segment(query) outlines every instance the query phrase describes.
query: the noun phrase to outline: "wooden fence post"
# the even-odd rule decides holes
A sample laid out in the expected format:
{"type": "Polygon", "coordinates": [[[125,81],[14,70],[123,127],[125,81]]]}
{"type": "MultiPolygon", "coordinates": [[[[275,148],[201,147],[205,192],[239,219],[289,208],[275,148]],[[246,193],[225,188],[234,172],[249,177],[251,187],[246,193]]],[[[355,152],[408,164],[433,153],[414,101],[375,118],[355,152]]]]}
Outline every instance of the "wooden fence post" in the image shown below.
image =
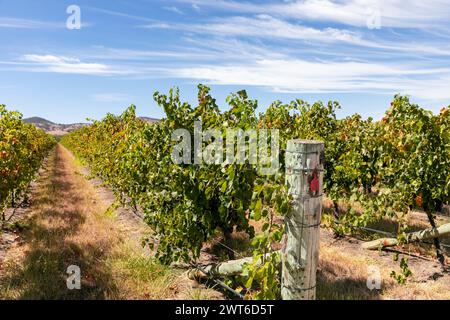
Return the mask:
{"type": "Polygon", "coordinates": [[[293,198],[293,207],[290,213],[285,217],[286,237],[282,252],[282,279],[281,294],[283,300],[315,300],[316,276],[319,254],[319,238],[322,207],[324,159],[324,143],[316,141],[292,140],[287,143],[286,158],[286,183],[290,194],[293,198]]]}

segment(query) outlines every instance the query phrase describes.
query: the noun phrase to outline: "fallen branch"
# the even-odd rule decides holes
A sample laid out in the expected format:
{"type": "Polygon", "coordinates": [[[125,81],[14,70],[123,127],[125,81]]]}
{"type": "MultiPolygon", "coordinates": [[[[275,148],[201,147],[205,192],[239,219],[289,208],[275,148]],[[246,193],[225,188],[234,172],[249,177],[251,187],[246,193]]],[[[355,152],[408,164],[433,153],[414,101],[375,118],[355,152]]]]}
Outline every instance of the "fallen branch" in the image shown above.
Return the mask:
{"type": "MultiPolygon", "coordinates": [[[[450,224],[446,224],[436,228],[432,228],[414,232],[407,234],[407,242],[405,243],[419,242],[423,240],[433,239],[441,237],[450,234],[450,224]]],[[[395,246],[399,244],[398,240],[395,238],[383,238],[372,241],[363,243],[362,246],[364,249],[373,250],[377,250],[381,248],[390,247],[395,246]]]]}
{"type": "MultiPolygon", "coordinates": [[[[216,264],[212,264],[198,268],[194,268],[188,271],[187,275],[189,279],[193,280],[197,280],[212,277],[224,277],[241,275],[246,264],[252,263],[254,257],[249,257],[237,260],[232,260],[216,264]]],[[[269,253],[259,260],[257,265],[263,264],[264,258],[270,257],[269,253]]],[[[276,254],[281,254],[281,251],[277,251],[276,254]]]]}

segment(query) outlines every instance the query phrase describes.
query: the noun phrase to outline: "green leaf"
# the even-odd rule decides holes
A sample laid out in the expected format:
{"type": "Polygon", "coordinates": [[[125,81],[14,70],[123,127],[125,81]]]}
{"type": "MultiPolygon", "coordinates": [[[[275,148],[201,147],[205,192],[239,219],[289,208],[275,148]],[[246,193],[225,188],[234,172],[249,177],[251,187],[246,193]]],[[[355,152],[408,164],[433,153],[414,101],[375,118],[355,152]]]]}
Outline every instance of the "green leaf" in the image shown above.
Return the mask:
{"type": "Polygon", "coordinates": [[[254,219],[255,221],[259,221],[261,219],[262,207],[262,201],[263,200],[259,199],[258,200],[256,203],[254,210],[254,219]]]}

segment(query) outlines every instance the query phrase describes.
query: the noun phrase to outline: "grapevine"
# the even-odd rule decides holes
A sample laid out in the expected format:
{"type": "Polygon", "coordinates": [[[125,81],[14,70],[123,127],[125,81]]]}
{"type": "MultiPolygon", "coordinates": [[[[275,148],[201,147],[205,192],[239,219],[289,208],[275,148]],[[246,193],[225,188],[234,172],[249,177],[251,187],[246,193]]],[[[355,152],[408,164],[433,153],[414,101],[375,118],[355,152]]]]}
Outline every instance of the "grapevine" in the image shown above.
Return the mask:
{"type": "MultiPolygon", "coordinates": [[[[324,190],[334,205],[334,217],[342,224],[331,224],[337,235],[351,232],[353,226],[366,226],[370,223],[386,218],[393,219],[399,222],[398,238],[404,242],[407,227],[405,218],[413,206],[423,208],[434,226],[433,213],[449,201],[450,187],[450,111],[444,107],[438,116],[411,103],[407,97],[396,96],[382,121],[365,120],[357,114],[338,120],[335,111],[341,107],[337,102],[308,104],[300,99],[285,105],[277,100],[264,113],[256,114],[257,102],[248,98],[245,90],[232,95],[226,100],[229,106],[226,111],[221,111],[206,86],[199,85],[198,105],[194,107],[181,101],[178,90],[171,90],[168,95],[155,93],[154,98],[165,113],[165,118],[154,124],[149,124],[136,117],[133,105],[120,116],[108,115],[102,121],[97,121],[64,137],[62,142],[89,165],[93,173],[103,179],[123,204],[141,208],[145,215],[145,220],[155,232],[155,239],[149,239],[149,244],[157,246],[157,257],[166,264],[180,260],[192,262],[198,258],[203,244],[221,232],[226,242],[233,231],[244,231],[251,237],[254,251],[253,262],[247,266],[247,298],[274,299],[279,297],[279,257],[275,250],[282,241],[284,228],[277,218],[290,211],[290,201],[284,182],[284,158],[287,141],[296,138],[321,140],[325,142],[325,161],[324,190]],[[241,164],[175,164],[171,156],[177,141],[172,140],[172,133],[178,129],[184,129],[194,136],[196,121],[202,121],[203,130],[217,128],[224,132],[228,129],[280,129],[280,171],[272,176],[260,176],[257,166],[248,162],[241,164]],[[263,228],[257,234],[250,221],[261,221],[263,228]],[[339,201],[350,203],[349,209],[344,211],[339,208],[339,201]],[[352,208],[357,202],[363,210],[356,211],[352,208]]],[[[402,274],[409,275],[406,260],[401,258],[402,274]]],[[[197,156],[193,152],[184,156],[192,160],[197,156]]],[[[435,243],[440,260],[443,254],[435,243]]]]}
{"type": "Polygon", "coordinates": [[[43,160],[50,150],[56,143],[55,139],[33,125],[22,122],[22,115],[17,112],[8,111],[4,105],[0,105],[0,205],[0,210],[2,214],[1,220],[5,221],[5,209],[8,204],[14,205],[15,200],[24,194],[27,190],[28,186],[33,179],[43,160]]]}

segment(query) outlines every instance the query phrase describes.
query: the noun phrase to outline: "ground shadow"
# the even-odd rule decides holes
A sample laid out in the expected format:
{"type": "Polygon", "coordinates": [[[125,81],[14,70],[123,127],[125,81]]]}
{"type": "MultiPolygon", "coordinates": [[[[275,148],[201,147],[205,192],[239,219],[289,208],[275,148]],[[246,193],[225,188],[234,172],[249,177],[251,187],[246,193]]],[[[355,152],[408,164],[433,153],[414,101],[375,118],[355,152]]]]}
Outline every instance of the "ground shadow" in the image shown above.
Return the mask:
{"type": "Polygon", "coordinates": [[[321,260],[321,267],[317,274],[317,279],[316,298],[319,300],[381,300],[381,290],[370,290],[367,285],[367,278],[355,275],[351,275],[344,273],[336,272],[340,269],[336,265],[331,262],[321,260]]]}
{"type": "MultiPolygon", "coordinates": [[[[7,289],[8,294],[18,299],[105,299],[113,295],[117,290],[108,267],[106,267],[104,261],[112,248],[103,242],[99,243],[95,241],[80,241],[74,242],[71,236],[77,234],[82,226],[86,221],[86,217],[80,212],[73,210],[82,199],[77,196],[78,191],[70,176],[70,170],[66,170],[65,165],[60,157],[61,150],[57,150],[53,160],[53,169],[49,173],[49,178],[44,180],[33,205],[39,212],[29,220],[29,227],[21,233],[23,242],[29,244],[23,258],[16,264],[12,261],[5,266],[6,272],[1,285],[7,289]],[[71,265],[78,265],[81,270],[81,290],[68,290],[67,285],[67,268],[71,265]]],[[[5,288],[1,292],[5,292],[5,288]]]]}

